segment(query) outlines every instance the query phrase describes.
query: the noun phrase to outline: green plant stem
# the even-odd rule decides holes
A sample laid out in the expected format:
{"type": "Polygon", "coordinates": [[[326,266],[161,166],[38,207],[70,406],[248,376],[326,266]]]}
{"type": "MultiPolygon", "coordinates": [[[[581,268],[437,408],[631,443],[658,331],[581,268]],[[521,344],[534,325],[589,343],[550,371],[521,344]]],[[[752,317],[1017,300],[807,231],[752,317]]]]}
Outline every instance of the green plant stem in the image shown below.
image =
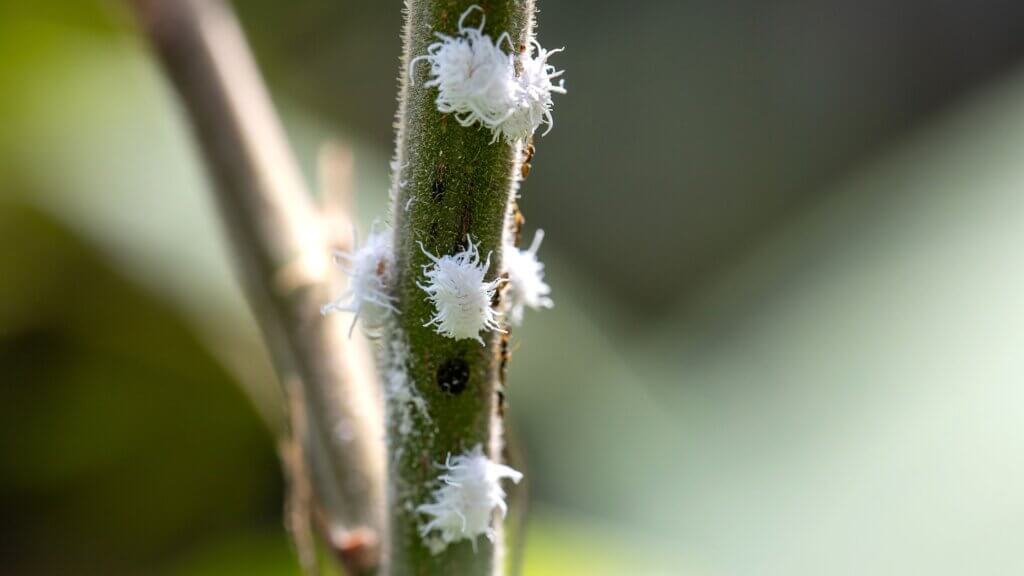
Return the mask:
{"type": "MultiPolygon", "coordinates": [[[[452,340],[424,326],[435,310],[417,283],[424,281],[423,268],[430,262],[418,243],[435,255],[453,254],[465,248],[468,234],[484,256],[492,254],[487,280],[496,277],[500,267],[502,241],[519,166],[519,146],[492,140],[491,131],[478,126],[462,127],[453,116],[439,113],[435,104],[437,89],[425,87],[428,66],[424,62],[414,69],[415,84],[408,82],[408,63],[437,39],[434,32],[456,35],[459,17],[474,3],[480,6],[487,18],[484,33],[496,38],[507,31],[515,44],[526,44],[532,32],[533,0],[408,0],[405,26],[393,199],[397,306],[401,311],[385,334],[385,342],[402,342],[409,348],[403,367],[415,391],[426,401],[429,418],[415,417],[413,431],[402,435],[396,418],[389,418],[390,573],[394,576],[417,575],[489,575],[501,573],[500,537],[495,545],[480,537],[474,549],[469,540],[451,544],[440,554],[432,554],[418,532],[421,518],[414,508],[430,500],[439,473],[438,466],[446,457],[482,444],[492,459],[499,460],[502,427],[497,409],[500,333],[483,333],[485,345],[470,339],[452,340]]],[[[478,14],[469,19],[466,24],[476,26],[478,14]]]]}

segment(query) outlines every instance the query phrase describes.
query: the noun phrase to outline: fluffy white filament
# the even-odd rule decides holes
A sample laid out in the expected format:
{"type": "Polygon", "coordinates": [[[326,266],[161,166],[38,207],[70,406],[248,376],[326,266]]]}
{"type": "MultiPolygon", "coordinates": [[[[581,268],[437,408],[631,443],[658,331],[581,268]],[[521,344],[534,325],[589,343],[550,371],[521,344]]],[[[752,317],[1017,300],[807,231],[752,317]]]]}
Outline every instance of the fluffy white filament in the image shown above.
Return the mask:
{"type": "Polygon", "coordinates": [[[483,16],[479,28],[469,28],[464,25],[465,18],[474,10],[483,10],[478,6],[472,6],[463,13],[458,24],[458,34],[454,37],[436,33],[440,41],[427,46],[427,54],[413,59],[410,64],[410,76],[417,61],[426,60],[430,65],[430,79],[424,86],[438,88],[437,107],[443,113],[454,113],[461,126],[469,126],[478,122],[492,129],[505,120],[511,113],[508,102],[509,95],[514,89],[514,76],[508,72],[514,68],[513,56],[502,52],[498,45],[508,35],[503,35],[496,44],[489,36],[482,33],[484,22],[483,16]]]}
{"type": "Polygon", "coordinates": [[[349,277],[348,290],[337,300],[321,307],[321,314],[337,311],[355,312],[352,327],[361,316],[375,324],[389,312],[397,312],[387,288],[387,278],[391,274],[392,244],[392,235],[390,229],[379,232],[372,231],[362,246],[357,246],[353,252],[336,252],[335,257],[342,269],[349,277]]]}
{"type": "Polygon", "coordinates": [[[432,502],[418,506],[416,511],[429,518],[420,525],[420,533],[434,554],[440,553],[451,543],[465,539],[472,541],[475,549],[477,537],[482,534],[493,542],[495,531],[491,524],[493,513],[497,509],[503,519],[506,513],[505,493],[499,481],[507,478],[518,484],[523,475],[510,467],[493,462],[484,455],[481,446],[477,445],[471,450],[461,455],[448,457],[443,467],[446,472],[438,478],[442,485],[434,491],[432,502]]]}
{"type": "Polygon", "coordinates": [[[548,125],[543,134],[547,134],[553,126],[553,118],[551,111],[553,106],[552,93],[565,94],[564,80],[559,79],[557,85],[552,81],[565,73],[547,63],[548,57],[565,49],[546,50],[535,40],[531,42],[531,47],[519,56],[521,71],[517,79],[517,87],[513,101],[512,114],[498,126],[507,142],[511,143],[521,138],[526,138],[532,135],[542,123],[548,125]]]}
{"type": "Polygon", "coordinates": [[[501,51],[503,42],[512,50],[512,43],[507,31],[495,41],[482,32],[485,20],[482,16],[479,28],[465,27],[464,20],[475,10],[484,11],[474,4],[460,16],[457,36],[434,33],[440,40],[428,46],[427,53],[411,59],[409,74],[412,79],[415,65],[423,59],[431,66],[426,87],[439,89],[435,103],[440,113],[453,113],[462,127],[478,123],[490,129],[494,137],[492,142],[503,136],[508,143],[531,136],[542,123],[552,124],[552,94],[566,92],[561,79],[557,85],[552,81],[563,73],[547,63],[548,58],[562,49],[546,51],[534,40],[530,49],[518,55],[519,71],[517,75],[516,54],[501,51]]]}
{"type": "Polygon", "coordinates": [[[498,314],[491,305],[496,290],[501,280],[483,281],[490,266],[490,253],[484,263],[480,261],[478,248],[467,234],[467,248],[457,254],[438,257],[428,252],[420,242],[420,248],[433,263],[423,268],[427,284],[416,283],[427,294],[428,300],[435,306],[435,313],[425,326],[434,326],[438,333],[455,340],[470,338],[485,344],[479,333],[484,330],[502,331],[497,321],[498,314]]]}
{"type": "Polygon", "coordinates": [[[507,296],[509,304],[509,320],[516,325],[521,325],[525,307],[534,309],[551,308],[554,304],[549,295],[551,291],[550,287],[544,280],[544,264],[538,260],[536,254],[544,237],[543,230],[537,230],[532,243],[528,250],[521,250],[513,246],[506,246],[504,253],[504,264],[509,281],[507,296]]]}

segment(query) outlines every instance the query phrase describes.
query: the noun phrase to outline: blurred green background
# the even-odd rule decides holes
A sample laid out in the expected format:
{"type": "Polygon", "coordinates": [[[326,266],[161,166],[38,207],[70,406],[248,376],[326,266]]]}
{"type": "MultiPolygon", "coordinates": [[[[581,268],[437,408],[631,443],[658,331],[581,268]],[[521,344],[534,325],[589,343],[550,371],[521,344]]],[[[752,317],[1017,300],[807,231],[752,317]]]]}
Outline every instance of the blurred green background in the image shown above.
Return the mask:
{"type": "MultiPolygon", "coordinates": [[[[1024,257],[1024,5],[1014,1],[841,0],[541,1],[539,39],[547,46],[568,46],[555,62],[565,69],[569,94],[556,101],[556,128],[541,140],[522,198],[529,227],[548,231],[542,251],[557,308],[527,316],[510,371],[511,425],[527,456],[530,504],[525,570],[528,575],[1024,574],[1024,257]]],[[[280,418],[275,381],[238,288],[182,114],[117,0],[0,0],[0,519],[0,574],[298,574],[281,521],[282,484],[271,427],[280,418]]],[[[338,138],[355,149],[359,211],[365,228],[385,207],[401,18],[399,2],[249,0],[236,6],[311,182],[319,143],[338,138]]]]}

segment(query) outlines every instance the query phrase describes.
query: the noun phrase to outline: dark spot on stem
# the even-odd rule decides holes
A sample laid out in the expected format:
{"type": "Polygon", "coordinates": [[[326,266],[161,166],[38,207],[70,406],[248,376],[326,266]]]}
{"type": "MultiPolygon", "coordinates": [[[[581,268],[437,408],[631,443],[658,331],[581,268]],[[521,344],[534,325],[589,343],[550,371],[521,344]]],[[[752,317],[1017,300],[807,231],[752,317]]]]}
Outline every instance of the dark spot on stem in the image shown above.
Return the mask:
{"type": "Polygon", "coordinates": [[[453,358],[442,363],[438,368],[436,375],[436,380],[439,387],[443,392],[453,395],[461,394],[466,388],[468,384],[470,375],[468,363],[461,358],[453,358]]]}
{"type": "Polygon", "coordinates": [[[445,177],[446,168],[444,164],[438,164],[435,170],[431,186],[431,200],[435,203],[440,203],[443,199],[446,188],[445,177]]]}
{"type": "MultiPolygon", "coordinates": [[[[456,253],[468,249],[467,238],[470,232],[472,225],[472,207],[468,205],[465,205],[461,213],[459,227],[459,233],[456,239],[455,249],[454,252],[456,253]]],[[[476,242],[480,242],[478,238],[476,242]]]]}

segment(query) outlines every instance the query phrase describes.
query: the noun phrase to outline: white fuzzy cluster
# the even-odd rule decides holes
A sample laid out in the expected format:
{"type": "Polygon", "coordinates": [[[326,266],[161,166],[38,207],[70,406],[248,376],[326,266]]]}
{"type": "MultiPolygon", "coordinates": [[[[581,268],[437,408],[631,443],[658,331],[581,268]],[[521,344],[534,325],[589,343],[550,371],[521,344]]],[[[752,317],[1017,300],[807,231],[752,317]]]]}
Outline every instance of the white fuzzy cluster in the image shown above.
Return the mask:
{"type": "Polygon", "coordinates": [[[415,63],[425,59],[430,65],[430,79],[424,86],[438,88],[437,107],[443,113],[454,113],[462,126],[469,126],[478,122],[493,129],[509,116],[508,97],[513,90],[514,76],[509,72],[515,69],[513,56],[502,51],[498,45],[508,34],[501,36],[496,44],[489,36],[482,33],[484,22],[482,17],[479,29],[464,26],[465,18],[474,10],[483,10],[477,6],[471,6],[460,18],[458,25],[458,35],[454,37],[436,33],[440,41],[427,46],[427,54],[414,58],[410,64],[410,77],[415,63]]]}
{"type": "Polygon", "coordinates": [[[562,80],[553,82],[563,73],[547,63],[548,58],[562,49],[546,51],[534,40],[530,49],[518,55],[519,70],[517,75],[517,57],[500,49],[504,42],[512,50],[512,43],[507,31],[495,40],[482,32],[485,20],[482,16],[479,28],[465,27],[464,20],[475,10],[484,11],[474,4],[460,16],[456,37],[435,33],[440,40],[428,46],[426,54],[412,59],[409,72],[411,78],[416,64],[423,59],[431,66],[425,87],[438,89],[436,104],[440,112],[453,114],[463,127],[478,123],[490,129],[494,137],[492,142],[503,136],[508,143],[531,136],[542,123],[552,124],[552,93],[566,93],[562,80]]]}
{"type": "Polygon", "coordinates": [[[501,480],[507,478],[518,484],[523,475],[510,467],[493,462],[483,454],[482,446],[478,445],[462,455],[448,457],[443,467],[446,472],[438,478],[442,485],[433,492],[433,502],[418,506],[416,510],[429,518],[420,525],[420,533],[434,554],[440,553],[451,543],[465,539],[472,541],[475,549],[477,536],[484,535],[493,542],[495,531],[491,524],[493,513],[497,509],[503,519],[506,513],[505,493],[500,484],[501,480]]]}
{"type": "Polygon", "coordinates": [[[392,272],[392,235],[390,230],[384,230],[379,232],[371,231],[364,244],[351,252],[336,252],[335,257],[342,269],[349,277],[348,290],[337,300],[321,307],[321,313],[325,314],[336,311],[345,311],[354,312],[353,325],[361,317],[375,325],[390,312],[398,312],[392,303],[394,299],[388,292],[388,279],[392,272]]]}
{"type": "Polygon", "coordinates": [[[526,306],[533,309],[550,308],[555,304],[549,296],[551,288],[544,280],[544,264],[537,259],[537,252],[544,237],[543,230],[537,230],[529,250],[522,250],[510,245],[504,249],[504,265],[509,282],[506,294],[509,308],[509,321],[520,326],[526,306]]]}
{"type": "Polygon", "coordinates": [[[530,49],[520,54],[519,59],[521,70],[516,80],[516,89],[514,93],[512,112],[506,120],[499,125],[500,132],[509,143],[532,136],[541,124],[548,124],[543,134],[549,133],[553,126],[553,117],[551,111],[553,106],[552,93],[565,94],[564,81],[559,79],[557,85],[553,81],[564,73],[546,62],[549,57],[564,49],[546,50],[534,39],[530,49]]]}
{"type": "Polygon", "coordinates": [[[490,253],[484,262],[480,261],[478,248],[467,234],[467,248],[457,254],[438,257],[428,252],[420,242],[420,248],[433,263],[423,268],[427,284],[416,283],[427,294],[428,300],[435,306],[435,313],[424,326],[434,326],[438,333],[455,340],[470,338],[484,344],[479,332],[486,330],[501,330],[497,320],[498,314],[491,305],[496,290],[501,280],[484,281],[485,276],[490,267],[490,253]]]}

